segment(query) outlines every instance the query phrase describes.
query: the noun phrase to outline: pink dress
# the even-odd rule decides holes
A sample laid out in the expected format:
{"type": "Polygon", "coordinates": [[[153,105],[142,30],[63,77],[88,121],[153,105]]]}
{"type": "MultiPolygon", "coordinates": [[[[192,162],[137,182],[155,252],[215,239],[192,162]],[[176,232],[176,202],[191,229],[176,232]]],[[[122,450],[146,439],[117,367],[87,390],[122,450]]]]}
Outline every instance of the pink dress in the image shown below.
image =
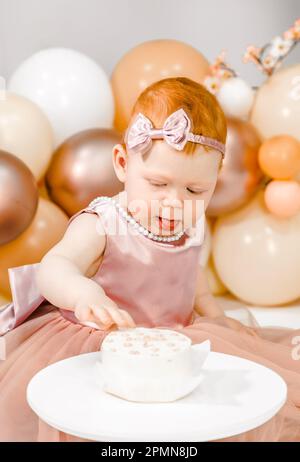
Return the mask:
{"type": "MultiPolygon", "coordinates": [[[[220,441],[300,441],[300,362],[292,357],[293,338],[300,335],[300,330],[256,328],[254,334],[236,332],[218,321],[194,314],[193,310],[197,273],[203,240],[202,222],[175,243],[165,243],[152,240],[136,231],[132,224],[128,223],[111,201],[101,197],[70,218],[70,222],[81,213],[85,212],[97,214],[105,230],[107,238],[104,255],[96,274],[92,277],[119,306],[129,312],[138,326],[170,328],[189,336],[194,344],[210,338],[212,350],[239,356],[263,364],[281,375],[288,384],[288,399],[282,409],[270,421],[255,429],[220,441]]],[[[85,323],[80,323],[71,311],[58,308],[47,301],[39,292],[35,282],[35,273],[38,263],[9,269],[13,301],[0,310],[0,341],[4,340],[7,360],[0,362],[0,441],[86,441],[50,427],[33,412],[26,401],[26,388],[29,381],[38,371],[54,362],[79,354],[98,351],[104,338],[114,327],[107,331],[85,323]]]]}

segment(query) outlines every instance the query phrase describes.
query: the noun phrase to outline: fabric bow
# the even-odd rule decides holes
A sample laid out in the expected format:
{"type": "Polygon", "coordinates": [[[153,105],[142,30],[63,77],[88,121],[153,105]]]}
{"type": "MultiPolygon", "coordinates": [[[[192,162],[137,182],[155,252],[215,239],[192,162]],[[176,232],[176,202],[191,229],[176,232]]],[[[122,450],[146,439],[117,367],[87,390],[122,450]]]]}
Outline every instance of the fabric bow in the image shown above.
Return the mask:
{"type": "Polygon", "coordinates": [[[170,115],[165,121],[163,128],[154,129],[152,122],[145,116],[141,113],[138,113],[132,124],[127,131],[125,137],[125,141],[129,150],[138,147],[144,151],[150,149],[152,144],[152,139],[159,138],[163,138],[169,145],[178,150],[182,150],[187,142],[191,124],[188,116],[185,111],[181,108],[170,115]]]}

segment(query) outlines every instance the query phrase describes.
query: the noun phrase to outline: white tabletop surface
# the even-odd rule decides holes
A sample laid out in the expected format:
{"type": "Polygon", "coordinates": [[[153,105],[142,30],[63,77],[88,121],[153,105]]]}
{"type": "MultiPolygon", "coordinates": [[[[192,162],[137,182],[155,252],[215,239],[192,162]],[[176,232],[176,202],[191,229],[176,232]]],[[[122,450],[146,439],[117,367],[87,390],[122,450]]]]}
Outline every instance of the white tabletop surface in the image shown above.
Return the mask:
{"type": "Polygon", "coordinates": [[[257,327],[285,328],[286,329],[300,329],[300,299],[285,305],[273,307],[249,305],[233,296],[234,295],[228,293],[223,295],[216,296],[216,300],[223,309],[226,315],[236,319],[246,325],[253,326],[253,322],[250,321],[253,316],[257,327]]]}
{"type": "Polygon", "coordinates": [[[95,364],[100,354],[96,352],[75,356],[53,364],[39,371],[31,380],[27,389],[27,399],[29,404],[39,417],[55,428],[70,434],[96,441],[108,441],[185,442],[208,441],[232,436],[260,426],[274,416],[286,401],[287,388],[283,379],[273,371],[257,363],[235,356],[214,352],[210,353],[203,367],[203,381],[194,391],[182,399],[169,403],[137,403],[127,401],[102,391],[95,378],[95,364]]]}

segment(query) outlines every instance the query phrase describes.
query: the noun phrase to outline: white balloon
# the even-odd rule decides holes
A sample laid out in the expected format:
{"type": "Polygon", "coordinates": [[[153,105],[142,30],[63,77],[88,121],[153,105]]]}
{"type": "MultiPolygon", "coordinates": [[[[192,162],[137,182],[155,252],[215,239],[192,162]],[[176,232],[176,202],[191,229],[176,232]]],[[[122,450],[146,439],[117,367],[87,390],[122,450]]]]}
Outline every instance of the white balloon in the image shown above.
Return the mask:
{"type": "Polygon", "coordinates": [[[238,298],[248,303],[263,306],[275,306],[291,302],[300,298],[300,286],[299,282],[300,268],[300,213],[289,219],[280,219],[271,214],[264,205],[264,194],[261,190],[250,203],[231,214],[226,215],[217,219],[214,229],[212,251],[215,268],[224,285],[238,298]]]}
{"type": "Polygon", "coordinates": [[[228,117],[236,117],[245,120],[247,120],[254,101],[254,90],[242,79],[238,77],[234,77],[228,79],[222,84],[220,89],[217,94],[217,98],[223,109],[225,113],[228,117]]]}
{"type": "Polygon", "coordinates": [[[64,48],[49,48],[36,53],[23,62],[14,73],[8,83],[8,89],[16,93],[24,96],[36,103],[48,117],[53,128],[55,137],[55,147],[70,136],[80,131],[91,128],[111,128],[113,123],[114,109],[113,95],[110,83],[105,73],[99,65],[87,56],[77,51],[64,48]]]}

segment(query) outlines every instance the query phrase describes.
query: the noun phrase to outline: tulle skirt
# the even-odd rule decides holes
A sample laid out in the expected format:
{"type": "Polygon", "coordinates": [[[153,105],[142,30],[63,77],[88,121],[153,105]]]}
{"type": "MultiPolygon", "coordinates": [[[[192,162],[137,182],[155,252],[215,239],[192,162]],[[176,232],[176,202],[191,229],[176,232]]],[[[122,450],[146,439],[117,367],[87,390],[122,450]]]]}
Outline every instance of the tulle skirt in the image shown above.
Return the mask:
{"type": "MultiPolygon", "coordinates": [[[[64,317],[56,307],[46,302],[39,307],[25,322],[5,335],[6,353],[6,360],[0,362],[0,441],[24,442],[82,442],[89,441],[62,432],[48,425],[33,412],[26,401],[26,388],[32,377],[40,370],[53,363],[78,354],[98,351],[104,338],[111,331],[103,331],[72,322],[64,317]]],[[[268,442],[295,441],[300,442],[300,360],[293,358],[292,349],[296,347],[292,342],[295,337],[300,336],[300,330],[264,328],[257,327],[253,334],[237,332],[214,320],[197,315],[192,324],[186,327],[173,329],[190,337],[194,344],[210,338],[213,351],[234,355],[254,361],[272,369],[281,375],[288,385],[288,398],[286,403],[274,417],[264,424],[250,431],[228,438],[216,441],[240,442],[257,441],[268,442]]]]}

